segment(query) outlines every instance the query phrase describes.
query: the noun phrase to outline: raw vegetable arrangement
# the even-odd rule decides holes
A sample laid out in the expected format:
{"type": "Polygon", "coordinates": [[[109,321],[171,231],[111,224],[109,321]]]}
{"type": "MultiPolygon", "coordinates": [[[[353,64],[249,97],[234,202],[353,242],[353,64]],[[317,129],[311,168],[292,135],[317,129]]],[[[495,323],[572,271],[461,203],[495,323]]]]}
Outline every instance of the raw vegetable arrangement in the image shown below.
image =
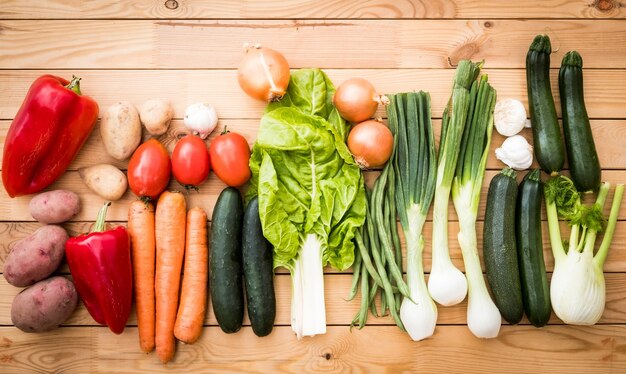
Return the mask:
{"type": "MultiPolygon", "coordinates": [[[[239,332],[246,312],[255,336],[271,335],[276,315],[274,269],[284,267],[291,273],[291,327],[298,339],[326,333],[324,267],[354,271],[348,301],[359,299],[359,309],[351,324],[364,329],[369,318],[388,316],[416,342],[435,335],[439,309],[467,300],[467,327],[478,338],[497,338],[502,321],[517,325],[525,315],[534,327],[546,326],[553,312],[566,324],[595,325],[603,314],[606,299],[603,267],[614,234],[625,186],[616,185],[607,218],[605,212],[611,184],[603,179],[584,99],[582,57],[575,50],[565,54],[559,71],[558,89],[563,117],[563,138],[557,117],[549,75],[551,47],[549,36],[539,34],[530,45],[526,60],[529,119],[523,103],[515,98],[497,99],[496,90],[481,71],[484,62],[459,61],[442,121],[438,148],[432,119],[430,94],[424,91],[380,94],[368,80],[354,76],[336,87],[324,71],[315,68],[292,70],[280,51],[248,44],[236,77],[244,93],[267,104],[253,146],[231,125],[208,139],[219,123],[216,107],[203,101],[188,105],[183,116],[187,133],[168,149],[159,138],[168,133],[174,110],[168,100],[153,98],[137,106],[122,100],[102,110],[99,130],[103,147],[112,159],[127,162],[126,171],[104,162],[78,170],[87,188],[104,201],[91,232],[70,238],[61,225],[81,212],[81,200],[74,192],[63,190],[44,191],[30,199],[29,212],[43,226],[14,244],[2,271],[9,285],[26,288],[15,297],[10,311],[14,326],[25,332],[48,332],[69,320],[80,300],[94,320],[121,335],[135,303],[140,351],[154,351],[163,364],[175,358],[177,341],[193,345],[202,335],[209,301],[223,333],[239,332]],[[482,237],[484,280],[477,231],[481,191],[494,128],[506,138],[494,154],[507,166],[489,182],[482,237]],[[212,173],[224,183],[209,220],[203,208],[188,206],[187,194],[200,190],[212,173]],[[111,202],[120,200],[129,190],[138,198],[129,205],[127,226],[106,227],[105,218],[111,202]],[[451,262],[448,239],[450,198],[458,217],[457,239],[462,252],[465,274],[451,262]],[[556,265],[549,283],[544,258],[540,208],[545,201],[549,240],[556,265]],[[427,283],[424,270],[425,224],[432,204],[432,266],[427,283]],[[66,258],[72,278],[54,275],[66,258]],[[541,169],[528,171],[518,186],[518,175],[532,166],[534,155],[541,169]],[[569,240],[562,241],[560,220],[570,227],[569,240]],[[371,185],[364,180],[366,170],[378,175],[371,185]],[[531,126],[532,143],[519,132],[531,126]],[[403,274],[403,242],[406,247],[406,279],[403,274]],[[388,123],[375,115],[385,109],[388,123]],[[569,173],[562,173],[567,155],[569,173]]],[[[34,81],[9,130],[4,144],[3,184],[10,197],[39,193],[57,180],[70,165],[94,127],[98,114],[97,102],[81,93],[79,80],[45,75],[34,81]],[[54,92],[58,99],[49,101],[44,92],[54,92]]]]}

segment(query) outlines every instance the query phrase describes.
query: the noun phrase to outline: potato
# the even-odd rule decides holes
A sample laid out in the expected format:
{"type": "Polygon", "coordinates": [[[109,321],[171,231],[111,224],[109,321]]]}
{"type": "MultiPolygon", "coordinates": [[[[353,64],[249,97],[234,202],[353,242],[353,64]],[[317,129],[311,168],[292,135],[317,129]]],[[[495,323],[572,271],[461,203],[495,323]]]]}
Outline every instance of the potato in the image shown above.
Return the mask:
{"type": "Polygon", "coordinates": [[[108,164],[101,164],[79,169],[78,170],[80,177],[90,190],[107,200],[114,201],[118,200],[124,195],[128,185],[126,175],[115,166],[108,164]]]}
{"type": "Polygon", "coordinates": [[[19,287],[24,287],[46,278],[58,268],[63,258],[65,249],[65,244],[68,239],[68,235],[62,227],[54,225],[48,225],[39,228],[34,233],[19,241],[14,245],[6,259],[4,267],[3,274],[9,284],[19,287]]]}
{"type": "Polygon", "coordinates": [[[52,330],[67,320],[75,309],[77,304],[78,296],[74,284],[69,280],[61,276],[55,276],[37,283],[19,293],[14,299],[11,308],[11,318],[12,322],[16,327],[25,332],[43,332],[52,330]]]}
{"type": "Polygon", "coordinates": [[[66,222],[75,216],[80,212],[81,206],[80,200],[77,194],[71,191],[65,190],[54,190],[39,194],[32,198],[29,204],[29,211],[33,218],[44,224],[52,224],[66,222]]]}
{"type": "Polygon", "coordinates": [[[173,116],[173,109],[171,105],[168,101],[160,99],[151,99],[142,104],[139,109],[139,115],[141,121],[151,135],[162,135],[167,131],[173,116]]]}
{"type": "Polygon", "coordinates": [[[107,109],[103,115],[100,126],[100,133],[107,152],[111,156],[119,160],[124,160],[130,157],[142,140],[141,125],[138,113],[134,106],[128,102],[118,102],[107,109]]]}

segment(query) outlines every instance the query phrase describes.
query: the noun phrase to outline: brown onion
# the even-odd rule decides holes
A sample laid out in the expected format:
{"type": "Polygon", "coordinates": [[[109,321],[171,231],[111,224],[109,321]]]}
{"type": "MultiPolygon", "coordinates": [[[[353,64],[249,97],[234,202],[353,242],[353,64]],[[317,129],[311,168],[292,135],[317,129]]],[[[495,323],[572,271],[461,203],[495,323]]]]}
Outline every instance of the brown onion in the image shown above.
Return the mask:
{"type": "Polygon", "coordinates": [[[263,48],[257,45],[246,49],[246,54],[242,60],[238,69],[238,82],[243,91],[253,98],[266,101],[278,101],[285,93],[289,83],[290,72],[288,63],[284,56],[280,53],[269,48],[263,48]]]}
{"type": "Polygon", "coordinates": [[[393,148],[393,135],[387,126],[382,123],[375,120],[368,120],[358,124],[350,131],[347,142],[349,149],[358,165],[363,169],[382,167],[388,160],[391,156],[393,148]]]}
{"type": "Polygon", "coordinates": [[[350,122],[357,123],[370,119],[375,113],[381,100],[383,100],[383,96],[377,94],[370,82],[362,78],[352,78],[343,82],[337,89],[333,98],[333,102],[342,117],[350,122]]]}

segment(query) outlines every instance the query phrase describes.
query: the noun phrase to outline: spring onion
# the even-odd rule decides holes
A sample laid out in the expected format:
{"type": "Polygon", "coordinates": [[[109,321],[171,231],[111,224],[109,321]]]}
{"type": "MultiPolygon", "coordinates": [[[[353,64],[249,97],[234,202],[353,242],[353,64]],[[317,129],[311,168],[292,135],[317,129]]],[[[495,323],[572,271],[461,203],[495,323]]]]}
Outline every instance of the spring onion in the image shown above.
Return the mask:
{"type": "Polygon", "coordinates": [[[488,77],[484,75],[472,85],[470,109],[462,141],[461,149],[452,186],[452,198],[459,220],[460,230],[458,234],[458,239],[462,252],[469,289],[468,298],[467,321],[468,327],[473,334],[480,338],[492,338],[498,335],[501,323],[501,314],[488,293],[483,275],[477,248],[476,222],[477,218],[481,189],[488,157],[494,120],[494,109],[496,97],[496,92],[487,81],[488,77]]]}
{"type": "Polygon", "coordinates": [[[437,319],[437,309],[428,291],[424,277],[422,257],[424,246],[424,238],[422,231],[434,194],[436,164],[434,134],[431,121],[429,93],[421,92],[396,94],[390,97],[391,104],[387,109],[390,127],[395,136],[396,144],[392,161],[396,176],[395,191],[395,203],[406,241],[407,249],[407,280],[410,296],[403,299],[400,310],[400,317],[405,328],[413,340],[418,341],[433,335],[437,319]]]}
{"type": "Polygon", "coordinates": [[[464,274],[454,266],[450,259],[448,244],[448,208],[452,181],[455,174],[456,166],[461,144],[462,136],[471,103],[470,88],[480,72],[482,63],[473,63],[467,60],[463,60],[459,62],[455,75],[452,95],[443,113],[442,130],[438,159],[436,185],[434,200],[432,244],[432,267],[428,285],[429,293],[435,301],[445,306],[458,304],[464,299],[467,292],[467,284],[464,274]]]}

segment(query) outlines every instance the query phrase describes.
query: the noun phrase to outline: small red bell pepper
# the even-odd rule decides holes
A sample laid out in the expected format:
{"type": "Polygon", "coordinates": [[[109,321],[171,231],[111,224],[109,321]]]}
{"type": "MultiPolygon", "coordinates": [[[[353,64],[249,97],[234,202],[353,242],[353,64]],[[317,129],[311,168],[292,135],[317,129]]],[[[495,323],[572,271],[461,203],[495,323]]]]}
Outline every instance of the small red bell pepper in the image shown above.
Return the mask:
{"type": "Polygon", "coordinates": [[[12,197],[35,193],[45,188],[59,178],[71,163],[91,132],[96,122],[98,114],[98,105],[91,97],[81,95],[79,84],[80,79],[75,77],[70,82],[60,77],[45,74],[33,82],[23,102],[10,127],[5,140],[2,168],[2,180],[8,195],[12,197]]]}
{"type": "Polygon", "coordinates": [[[132,296],[132,270],[130,252],[130,240],[126,228],[121,226],[105,231],[105,220],[107,209],[110,203],[106,203],[99,213],[97,220],[91,233],[71,238],[66,242],[66,258],[78,293],[90,314],[96,322],[106,325],[116,334],[122,334],[131,310],[132,296]]]}

